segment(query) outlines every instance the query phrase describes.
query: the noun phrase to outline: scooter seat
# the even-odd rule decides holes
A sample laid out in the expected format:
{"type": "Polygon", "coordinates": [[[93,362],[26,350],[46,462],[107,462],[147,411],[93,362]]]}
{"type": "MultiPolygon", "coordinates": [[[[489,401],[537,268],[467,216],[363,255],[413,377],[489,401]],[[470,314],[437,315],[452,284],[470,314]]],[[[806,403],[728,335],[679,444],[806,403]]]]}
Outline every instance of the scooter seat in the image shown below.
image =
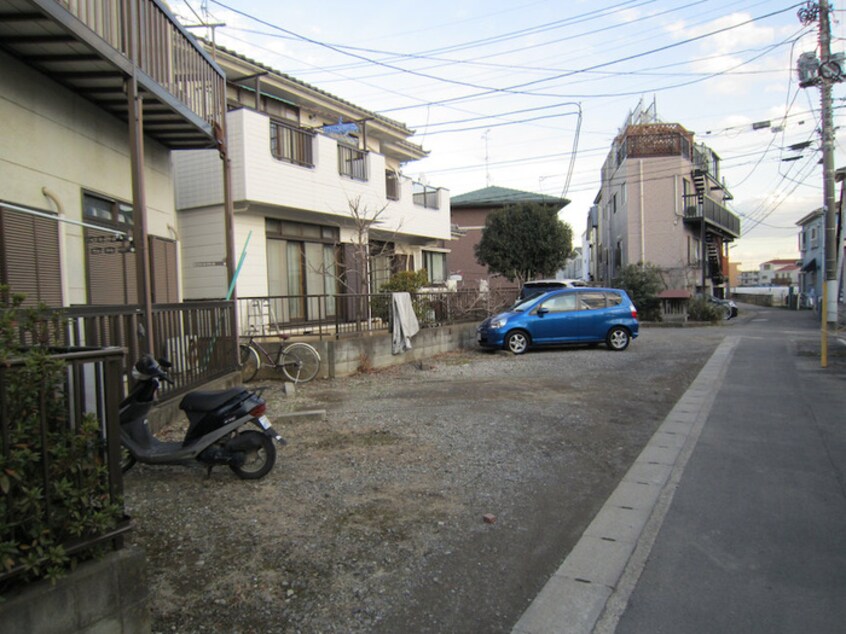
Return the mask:
{"type": "Polygon", "coordinates": [[[216,409],[239,396],[249,394],[242,386],[225,390],[201,391],[195,391],[188,394],[182,399],[179,406],[181,410],[188,411],[193,411],[208,412],[216,409]]]}

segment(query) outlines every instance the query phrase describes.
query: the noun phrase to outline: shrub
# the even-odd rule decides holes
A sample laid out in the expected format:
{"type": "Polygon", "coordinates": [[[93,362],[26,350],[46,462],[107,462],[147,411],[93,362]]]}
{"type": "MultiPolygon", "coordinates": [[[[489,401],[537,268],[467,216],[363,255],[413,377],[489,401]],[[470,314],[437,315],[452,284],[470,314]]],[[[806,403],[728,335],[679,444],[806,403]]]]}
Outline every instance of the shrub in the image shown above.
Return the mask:
{"type": "Polygon", "coordinates": [[[688,304],[688,318],[693,321],[699,321],[716,323],[722,320],[723,314],[719,306],[709,301],[703,297],[693,297],[688,304]]]}
{"type": "MultiPolygon", "coordinates": [[[[414,295],[422,287],[428,283],[428,272],[424,269],[415,272],[409,271],[402,271],[395,274],[379,288],[379,293],[408,292],[414,295]]],[[[371,304],[372,317],[380,318],[385,322],[389,321],[391,310],[390,297],[383,295],[372,297],[371,304]]],[[[418,302],[414,302],[416,315],[421,319],[421,309],[425,312],[426,308],[418,306],[418,302]]]]}
{"type": "Polygon", "coordinates": [[[659,321],[661,316],[659,293],[665,288],[660,271],[656,266],[649,264],[642,265],[632,264],[623,268],[613,282],[613,286],[625,290],[632,300],[638,311],[640,319],[647,321],[659,321]]]}
{"type": "Polygon", "coordinates": [[[87,414],[76,424],[69,419],[70,406],[65,389],[67,370],[65,363],[51,354],[44,337],[48,331],[42,310],[19,311],[21,296],[10,296],[7,289],[0,287],[0,360],[6,367],[2,368],[5,406],[2,420],[3,432],[0,442],[0,573],[17,572],[16,581],[32,581],[43,578],[55,581],[79,561],[95,554],[96,548],[68,554],[67,547],[86,538],[102,534],[114,528],[123,514],[122,505],[111,498],[100,423],[93,415],[87,414]],[[24,350],[17,345],[20,331],[32,345],[24,350]]]}

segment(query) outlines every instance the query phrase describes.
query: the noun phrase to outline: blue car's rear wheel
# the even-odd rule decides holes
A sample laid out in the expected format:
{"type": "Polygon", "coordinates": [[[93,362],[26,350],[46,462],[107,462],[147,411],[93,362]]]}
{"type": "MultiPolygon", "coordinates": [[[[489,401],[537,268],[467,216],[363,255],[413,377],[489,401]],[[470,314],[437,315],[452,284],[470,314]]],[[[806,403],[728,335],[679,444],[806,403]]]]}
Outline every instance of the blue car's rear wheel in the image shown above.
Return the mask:
{"type": "Polygon", "coordinates": [[[529,336],[524,331],[515,331],[508,333],[506,339],[506,348],[515,355],[523,354],[528,349],[530,341],[529,340],[529,336]]]}
{"type": "Polygon", "coordinates": [[[619,351],[625,350],[628,346],[631,340],[631,336],[628,330],[621,326],[616,326],[609,331],[606,338],[606,344],[610,350],[619,351]]]}

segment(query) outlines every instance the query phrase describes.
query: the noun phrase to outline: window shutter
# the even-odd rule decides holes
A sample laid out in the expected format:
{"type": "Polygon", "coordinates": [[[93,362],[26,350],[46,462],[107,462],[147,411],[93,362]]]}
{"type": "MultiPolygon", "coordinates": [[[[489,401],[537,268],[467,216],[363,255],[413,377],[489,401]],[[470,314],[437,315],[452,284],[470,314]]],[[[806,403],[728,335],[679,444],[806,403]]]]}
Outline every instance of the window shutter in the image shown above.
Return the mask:
{"type": "Polygon", "coordinates": [[[138,304],[135,262],[135,253],[129,252],[128,243],[120,241],[110,232],[87,228],[84,232],[86,251],[88,294],[88,303],[94,305],[138,304]]]}
{"type": "Polygon", "coordinates": [[[61,275],[59,255],[58,221],[0,207],[0,227],[2,227],[2,242],[0,242],[0,281],[9,286],[13,292],[26,294],[23,306],[36,306],[40,301],[52,307],[62,306],[61,275]]]}
{"type": "Polygon", "coordinates": [[[178,302],[177,275],[177,251],[176,242],[151,235],[150,240],[150,247],[152,274],[152,300],[154,304],[178,302]]]}

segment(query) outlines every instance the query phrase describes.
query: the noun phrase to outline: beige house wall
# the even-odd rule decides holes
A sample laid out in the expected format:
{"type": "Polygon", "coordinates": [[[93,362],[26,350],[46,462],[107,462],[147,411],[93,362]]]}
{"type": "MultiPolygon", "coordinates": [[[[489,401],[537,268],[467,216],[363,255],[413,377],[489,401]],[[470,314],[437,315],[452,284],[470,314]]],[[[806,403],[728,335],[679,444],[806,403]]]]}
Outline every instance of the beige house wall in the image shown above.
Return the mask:
{"type": "MultiPolygon", "coordinates": [[[[3,141],[0,145],[0,201],[49,212],[58,212],[73,221],[82,221],[82,197],[84,191],[132,203],[132,188],[128,128],[125,124],[27,66],[0,51],[0,118],[3,122],[3,141]]],[[[149,234],[173,239],[175,223],[174,190],[168,150],[145,138],[145,170],[148,228],[149,234]]],[[[82,227],[60,222],[59,232],[62,257],[62,274],[63,304],[68,305],[86,303],[85,272],[85,250],[82,227]]]]}
{"type": "Polygon", "coordinates": [[[695,282],[700,265],[689,245],[690,238],[698,239],[683,221],[685,203],[683,198],[685,178],[690,179],[691,163],[680,156],[626,159],[602,185],[599,234],[600,238],[600,249],[608,248],[611,259],[618,240],[622,242],[622,266],[642,262],[652,264],[665,271],[668,285],[672,287],[683,287],[695,282]]]}

